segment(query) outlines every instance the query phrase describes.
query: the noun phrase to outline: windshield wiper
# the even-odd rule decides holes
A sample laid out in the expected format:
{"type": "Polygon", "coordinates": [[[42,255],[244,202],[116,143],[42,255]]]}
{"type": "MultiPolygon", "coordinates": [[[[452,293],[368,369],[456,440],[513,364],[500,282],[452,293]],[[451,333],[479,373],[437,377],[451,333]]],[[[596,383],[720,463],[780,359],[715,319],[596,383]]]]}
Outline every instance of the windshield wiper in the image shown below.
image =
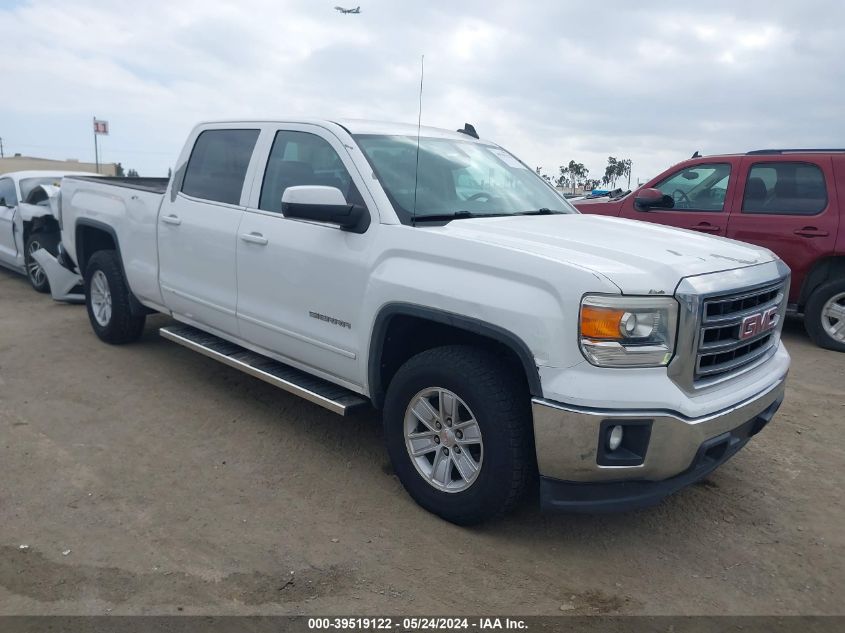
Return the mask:
{"type": "Polygon", "coordinates": [[[524,211],[513,214],[514,215],[543,215],[560,214],[564,213],[560,211],[554,211],[548,208],[543,207],[535,210],[524,211]]]}
{"type": "Polygon", "coordinates": [[[479,218],[492,217],[501,217],[511,214],[499,213],[477,213],[464,210],[460,210],[452,213],[438,214],[431,214],[417,215],[414,219],[415,222],[424,221],[447,221],[457,219],[479,218]]]}

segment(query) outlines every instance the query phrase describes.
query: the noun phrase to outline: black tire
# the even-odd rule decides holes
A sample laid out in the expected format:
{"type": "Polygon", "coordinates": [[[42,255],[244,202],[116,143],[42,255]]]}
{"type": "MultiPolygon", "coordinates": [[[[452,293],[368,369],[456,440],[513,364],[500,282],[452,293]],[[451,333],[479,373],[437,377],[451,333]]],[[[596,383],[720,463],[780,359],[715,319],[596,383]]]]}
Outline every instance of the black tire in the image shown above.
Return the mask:
{"type": "Polygon", "coordinates": [[[24,258],[26,269],[26,273],[31,285],[37,292],[46,293],[50,291],[49,282],[46,276],[38,263],[32,257],[31,253],[40,248],[44,248],[48,252],[55,256],[58,252],[58,246],[60,239],[58,234],[54,232],[49,232],[35,231],[29,235],[25,242],[24,253],[24,258]]]}
{"type": "MultiPolygon", "coordinates": [[[[820,347],[845,353],[845,340],[839,341],[826,331],[823,321],[826,317],[822,314],[825,306],[834,296],[845,294],[845,280],[841,279],[825,283],[813,292],[805,307],[804,314],[804,323],[806,331],[812,340],[820,347]]],[[[839,300],[839,305],[845,305],[845,301],[839,300]]]]}
{"type": "Polygon", "coordinates": [[[133,313],[131,306],[132,298],[121,268],[119,257],[114,250],[103,250],[95,253],[90,259],[86,267],[84,281],[87,311],[92,328],[100,339],[110,344],[121,344],[133,342],[139,339],[143,332],[146,315],[140,311],[133,313]],[[92,296],[92,281],[96,275],[98,280],[103,279],[97,274],[101,272],[105,278],[111,301],[111,315],[104,323],[100,323],[95,315],[92,296]]]}
{"type": "MultiPolygon", "coordinates": [[[[519,502],[535,464],[531,423],[530,398],[524,379],[494,355],[478,348],[457,345],[434,348],[414,356],[401,367],[391,381],[386,395],[383,420],[388,451],[396,474],[413,499],[424,508],[448,521],[461,525],[476,524],[502,515],[519,502]],[[434,387],[447,389],[459,397],[471,411],[478,423],[483,440],[483,456],[479,473],[469,487],[459,492],[446,492],[436,488],[417,469],[405,445],[405,414],[415,396],[425,389],[434,387]]],[[[450,472],[457,473],[450,464],[450,472]]]]}

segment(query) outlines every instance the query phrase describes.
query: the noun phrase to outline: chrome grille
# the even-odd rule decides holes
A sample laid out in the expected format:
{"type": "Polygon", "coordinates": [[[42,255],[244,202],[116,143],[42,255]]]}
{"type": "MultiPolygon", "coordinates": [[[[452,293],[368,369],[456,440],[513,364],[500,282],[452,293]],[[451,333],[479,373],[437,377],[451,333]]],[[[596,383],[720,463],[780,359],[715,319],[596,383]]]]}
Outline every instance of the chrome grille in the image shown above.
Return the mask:
{"type": "Polygon", "coordinates": [[[728,295],[708,297],[703,301],[694,379],[698,383],[720,379],[750,366],[770,356],[778,342],[785,297],[785,283],[780,283],[728,295]],[[740,334],[744,319],[762,313],[774,307],[778,310],[774,328],[742,338],[740,334]]]}

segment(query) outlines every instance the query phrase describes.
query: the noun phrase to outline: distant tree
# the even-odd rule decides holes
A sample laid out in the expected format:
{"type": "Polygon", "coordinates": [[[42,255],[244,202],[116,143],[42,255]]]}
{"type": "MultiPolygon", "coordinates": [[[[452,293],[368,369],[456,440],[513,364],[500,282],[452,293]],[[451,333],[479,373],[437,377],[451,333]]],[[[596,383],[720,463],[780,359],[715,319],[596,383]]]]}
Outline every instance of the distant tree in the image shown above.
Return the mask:
{"type": "Polygon", "coordinates": [[[583,163],[579,163],[571,159],[567,167],[572,193],[575,193],[577,186],[587,178],[589,171],[583,163]]]}
{"type": "Polygon", "coordinates": [[[627,187],[630,191],[631,177],[632,163],[631,159],[624,159],[619,162],[622,166],[620,177],[627,177],[627,187]]]}
{"type": "Polygon", "coordinates": [[[542,167],[538,167],[533,170],[536,171],[538,176],[547,182],[551,182],[552,180],[551,176],[548,175],[543,173],[543,169],[542,167]]]}
{"type": "Polygon", "coordinates": [[[610,156],[608,160],[604,175],[601,181],[604,186],[612,188],[615,184],[616,179],[618,178],[617,173],[617,158],[610,156]]]}
{"type": "Polygon", "coordinates": [[[599,187],[600,181],[599,179],[586,179],[584,183],[584,187],[585,191],[591,191],[599,187]]]}
{"type": "Polygon", "coordinates": [[[553,183],[554,185],[562,189],[568,187],[570,182],[571,176],[570,172],[569,167],[560,164],[558,177],[553,183]]]}
{"type": "Polygon", "coordinates": [[[127,173],[127,177],[132,178],[138,178],[139,176],[138,172],[134,169],[129,169],[127,173]]]}
{"type": "Polygon", "coordinates": [[[604,176],[601,183],[612,189],[616,188],[616,183],[619,178],[624,177],[628,177],[628,184],[630,189],[630,181],[632,162],[630,159],[617,159],[613,156],[609,157],[604,176]]]}
{"type": "Polygon", "coordinates": [[[120,162],[117,162],[115,166],[115,175],[118,177],[124,177],[124,170],[120,162]]]}

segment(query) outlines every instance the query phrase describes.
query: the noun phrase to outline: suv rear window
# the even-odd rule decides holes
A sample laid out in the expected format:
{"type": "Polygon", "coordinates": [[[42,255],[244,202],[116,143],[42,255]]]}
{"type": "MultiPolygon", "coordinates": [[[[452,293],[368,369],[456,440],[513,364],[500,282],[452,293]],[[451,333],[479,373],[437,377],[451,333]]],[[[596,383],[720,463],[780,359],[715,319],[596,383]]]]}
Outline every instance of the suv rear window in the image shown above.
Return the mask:
{"type": "Polygon", "coordinates": [[[221,129],[223,130],[206,130],[198,136],[191,154],[185,174],[181,191],[190,196],[234,205],[239,204],[245,177],[255,144],[260,130],[221,129]]]}
{"type": "Polygon", "coordinates": [[[776,162],[772,163],[759,163],[752,166],[746,183],[743,199],[742,213],[751,213],[787,215],[815,215],[823,211],[827,205],[826,185],[822,171],[817,165],[809,163],[787,162],[776,162]]]}

